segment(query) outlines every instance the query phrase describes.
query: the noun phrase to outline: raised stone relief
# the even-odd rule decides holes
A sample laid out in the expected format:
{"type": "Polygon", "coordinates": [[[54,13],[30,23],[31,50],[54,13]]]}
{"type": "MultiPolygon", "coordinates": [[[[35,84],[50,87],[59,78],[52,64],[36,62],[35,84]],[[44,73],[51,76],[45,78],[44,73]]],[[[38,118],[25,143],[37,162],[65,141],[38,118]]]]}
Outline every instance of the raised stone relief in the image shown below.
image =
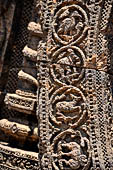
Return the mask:
{"type": "MultiPolygon", "coordinates": [[[[21,1],[14,0],[12,13],[9,22],[10,28],[6,42],[5,50],[0,50],[2,51],[4,63],[6,63],[6,58],[10,55],[9,65],[6,78],[7,80],[5,86],[1,88],[4,94],[1,104],[0,113],[0,165],[1,169],[7,169],[56,170],[113,170],[113,137],[112,133],[113,129],[113,113],[112,104],[113,100],[112,66],[112,18],[113,4],[112,0],[45,0],[25,0],[21,1]],[[11,45],[10,53],[7,52],[11,45]]],[[[5,36],[5,31],[3,23],[4,14],[0,13],[1,29],[2,34],[0,38],[0,44],[5,36]]],[[[2,72],[1,79],[5,70],[0,67],[2,72]]],[[[6,11],[10,10],[10,6],[6,6],[6,11]]],[[[5,0],[6,4],[10,2],[5,0]]],[[[4,68],[5,64],[1,63],[4,68]]],[[[4,7],[0,6],[1,10],[4,7]]]]}

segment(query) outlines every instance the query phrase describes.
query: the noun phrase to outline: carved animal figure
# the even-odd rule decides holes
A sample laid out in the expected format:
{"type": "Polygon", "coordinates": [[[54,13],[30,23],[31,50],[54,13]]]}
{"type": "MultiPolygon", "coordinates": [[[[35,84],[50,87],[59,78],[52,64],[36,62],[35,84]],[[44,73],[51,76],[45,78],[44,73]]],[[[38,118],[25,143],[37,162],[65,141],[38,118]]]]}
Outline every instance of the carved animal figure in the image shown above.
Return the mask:
{"type": "Polygon", "coordinates": [[[63,19],[63,20],[58,31],[58,34],[62,34],[62,32],[65,36],[66,35],[70,32],[70,34],[72,34],[72,30],[77,29],[76,27],[78,22],[78,18],[82,18],[81,17],[77,11],[74,11],[69,18],[67,18],[63,19]]]}
{"type": "Polygon", "coordinates": [[[71,112],[78,111],[78,113],[80,113],[81,107],[79,106],[77,106],[77,102],[81,99],[81,97],[73,95],[74,94],[70,94],[70,96],[72,99],[72,101],[66,101],[58,102],[56,105],[56,110],[59,112],[65,112],[66,113],[71,112]]]}
{"type": "Polygon", "coordinates": [[[60,159],[59,161],[61,165],[63,162],[68,166],[70,166],[71,169],[75,170],[79,168],[81,167],[79,166],[83,166],[86,162],[87,164],[87,158],[85,154],[84,156],[81,152],[81,150],[80,145],[75,142],[69,142],[71,143],[67,143],[61,144],[60,142],[59,149],[59,154],[62,158],[63,157],[65,156],[71,158],[68,160],[64,159],[60,159]],[[64,147],[66,151],[67,148],[68,152],[62,152],[62,151],[64,147]]]}
{"type": "Polygon", "coordinates": [[[79,106],[78,102],[79,102],[81,98],[80,96],[76,96],[72,94],[69,95],[70,100],[68,101],[66,97],[67,97],[67,94],[64,95],[63,93],[60,97],[58,96],[57,95],[54,101],[55,103],[57,100],[56,109],[56,115],[57,123],[61,124],[62,121],[66,123],[69,121],[71,121],[73,119],[77,119],[80,115],[82,111],[81,106],[79,106]],[[74,116],[73,114],[74,112],[74,116]],[[64,101],[61,101],[62,100],[64,101]],[[72,115],[69,115],[70,114],[72,115]]]}
{"type": "MultiPolygon", "coordinates": [[[[79,56],[76,55],[73,49],[69,49],[67,50],[68,54],[66,57],[64,52],[63,54],[65,55],[57,62],[60,64],[68,64],[66,65],[70,64],[68,65],[74,65],[75,63],[76,66],[80,66],[81,63],[80,60],[79,56]]],[[[62,55],[61,54],[61,56],[62,56],[62,55]]]]}

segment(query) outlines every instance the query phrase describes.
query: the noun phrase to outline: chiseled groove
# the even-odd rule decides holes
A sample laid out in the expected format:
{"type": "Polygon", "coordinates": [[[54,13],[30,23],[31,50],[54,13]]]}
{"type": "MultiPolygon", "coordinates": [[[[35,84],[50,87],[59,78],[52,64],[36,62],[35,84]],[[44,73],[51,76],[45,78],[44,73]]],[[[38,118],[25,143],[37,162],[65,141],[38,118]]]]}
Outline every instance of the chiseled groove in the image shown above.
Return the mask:
{"type": "MultiPolygon", "coordinates": [[[[100,71],[110,75],[113,76],[113,74],[105,70],[96,68],[94,65],[94,67],[90,66],[92,67],[86,66],[88,67],[84,66],[76,66],[72,64],[65,64],[51,63],[50,61],[46,61],[47,65],[48,63],[48,68],[51,68],[52,66],[52,64],[56,64],[64,66],[70,66],[83,69],[88,69],[100,71]]],[[[19,66],[21,67],[16,67],[17,69],[26,68],[37,68],[33,66],[34,67],[30,66],[32,67],[28,66],[23,67],[25,66],[23,66],[19,66]]],[[[45,60],[36,60],[39,62],[44,62],[45,64],[45,60]]],[[[15,67],[14,67],[9,70],[14,69],[15,69],[15,67]]],[[[2,91],[3,92],[0,92],[1,93],[6,93],[2,91]]],[[[7,65],[3,65],[6,66],[7,68],[7,65]]],[[[4,68],[5,68],[5,67],[4,66],[4,68]]]]}
{"type": "Polygon", "coordinates": [[[48,66],[48,68],[52,68],[52,64],[55,65],[54,64],[60,65],[64,67],[65,66],[70,66],[74,68],[79,68],[87,70],[91,69],[89,70],[94,70],[102,72],[110,75],[113,76],[113,73],[108,72],[107,70],[100,69],[94,66],[93,68],[93,66],[89,67],[90,66],[86,67],[88,66],[76,66],[72,64],[61,64],[55,63],[51,63],[51,65],[48,66]]]}
{"type": "Polygon", "coordinates": [[[31,83],[32,84],[33,84],[38,87],[38,81],[32,76],[28,74],[21,70],[18,74],[18,78],[24,80],[25,80],[31,83]]]}

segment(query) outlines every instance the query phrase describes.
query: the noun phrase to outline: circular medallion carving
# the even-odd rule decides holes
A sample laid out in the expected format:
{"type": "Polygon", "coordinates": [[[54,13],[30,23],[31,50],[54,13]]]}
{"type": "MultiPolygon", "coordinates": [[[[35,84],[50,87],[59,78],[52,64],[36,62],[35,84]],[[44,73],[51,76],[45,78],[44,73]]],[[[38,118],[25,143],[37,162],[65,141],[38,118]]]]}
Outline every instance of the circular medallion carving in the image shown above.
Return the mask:
{"type": "Polygon", "coordinates": [[[77,47],[73,46],[72,47],[68,47],[62,48],[58,50],[53,54],[52,58],[52,62],[53,62],[50,70],[51,72],[52,78],[53,76],[54,82],[55,82],[60,85],[73,85],[83,78],[84,72],[84,64],[85,56],[81,49],[77,47]]]}
{"type": "Polygon", "coordinates": [[[54,138],[52,145],[53,159],[53,166],[55,170],[64,170],[64,169],[68,170],[72,169],[73,170],[77,170],[81,169],[82,170],[86,170],[89,168],[90,160],[90,151],[89,140],[85,137],[83,137],[80,131],[75,131],[71,129],[65,130],[67,131],[62,132],[54,138]]]}
{"type": "Polygon", "coordinates": [[[61,43],[66,45],[67,44],[72,43],[70,42],[76,41],[82,37],[83,37],[84,33],[87,31],[88,27],[88,18],[86,13],[84,9],[78,5],[76,4],[68,4],[63,7],[60,8],[56,13],[54,18],[53,29],[54,38],[61,43]]]}
{"type": "Polygon", "coordinates": [[[86,109],[86,101],[85,97],[81,91],[78,88],[66,86],[59,89],[54,93],[53,94],[50,100],[50,103],[52,103],[50,113],[50,117],[53,123],[55,123],[59,127],[65,124],[65,130],[68,127],[74,128],[83,123],[87,112],[86,109]]]}

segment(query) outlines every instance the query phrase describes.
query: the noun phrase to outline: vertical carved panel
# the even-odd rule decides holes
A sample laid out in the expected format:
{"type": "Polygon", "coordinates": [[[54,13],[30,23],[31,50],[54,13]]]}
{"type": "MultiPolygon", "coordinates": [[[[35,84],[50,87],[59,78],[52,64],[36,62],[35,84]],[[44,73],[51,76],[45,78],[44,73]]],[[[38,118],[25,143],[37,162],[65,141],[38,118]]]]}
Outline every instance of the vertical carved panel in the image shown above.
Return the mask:
{"type": "Polygon", "coordinates": [[[28,25],[29,37],[27,44],[22,51],[23,53],[23,62],[18,74],[18,84],[14,94],[9,90],[5,98],[5,102],[9,109],[17,111],[18,112],[14,112],[16,116],[9,116],[6,120],[5,113],[0,121],[0,130],[10,138],[6,140],[9,144],[11,143],[9,139],[17,141],[17,150],[9,147],[4,144],[0,143],[1,151],[1,159],[4,160],[0,165],[5,167],[12,168],[16,163],[16,167],[22,169],[65,170],[112,170],[113,166],[112,157],[112,88],[112,78],[111,63],[110,48],[109,48],[111,41],[110,37],[111,33],[112,17],[112,0],[67,0],[45,0],[47,1],[36,0],[34,3],[33,11],[31,19],[28,25]],[[8,149],[13,156],[8,161],[10,165],[3,158],[7,157],[8,153],[8,149]],[[27,151],[25,145],[27,141],[31,150],[33,153],[27,151]],[[18,160],[17,155],[23,158],[18,160]],[[22,150],[18,149],[20,143],[22,150]],[[17,115],[21,114],[19,120],[17,116],[17,115]]]}
{"type": "Polygon", "coordinates": [[[49,110],[50,127],[52,132],[50,140],[51,141],[52,157],[52,168],[56,170],[57,169],[88,169],[90,166],[91,156],[89,140],[89,134],[87,124],[88,114],[86,98],[86,93],[84,88],[85,82],[85,68],[84,70],[86,59],[85,50],[84,45],[87,40],[87,33],[89,25],[88,16],[88,11],[87,7],[84,3],[75,1],[66,2],[68,1],[64,1],[62,2],[56,2],[54,5],[53,20],[51,30],[52,34],[48,38],[51,43],[51,47],[49,53],[50,63],[51,63],[49,68],[50,72],[50,95],[49,93],[50,101],[50,112],[49,110]]]}

